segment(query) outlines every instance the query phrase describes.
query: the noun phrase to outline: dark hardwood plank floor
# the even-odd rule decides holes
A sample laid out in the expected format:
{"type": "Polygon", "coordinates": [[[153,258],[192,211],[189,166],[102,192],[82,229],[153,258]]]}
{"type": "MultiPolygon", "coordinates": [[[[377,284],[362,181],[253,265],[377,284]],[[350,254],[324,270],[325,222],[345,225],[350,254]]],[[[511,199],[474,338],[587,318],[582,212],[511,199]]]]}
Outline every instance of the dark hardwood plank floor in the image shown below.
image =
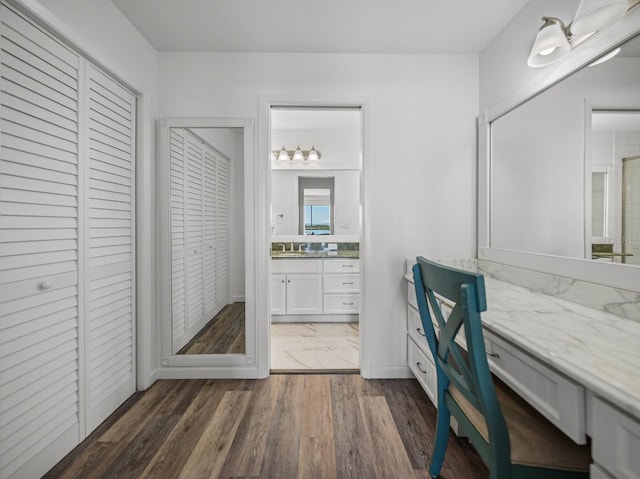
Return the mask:
{"type": "MultiPolygon", "coordinates": [[[[416,380],[365,380],[358,375],[274,375],[262,380],[160,380],[147,391],[134,395],[86,440],[45,475],[46,479],[59,478],[270,478],[274,479],[313,478],[413,479],[429,477],[428,466],[433,446],[436,412],[416,380]]],[[[468,442],[451,434],[446,458],[441,477],[445,479],[487,479],[488,471],[468,442]]]]}
{"type": "Polygon", "coordinates": [[[197,333],[191,341],[180,350],[177,354],[229,354],[236,353],[240,354],[245,352],[245,302],[237,302],[232,304],[228,304],[197,333]]]}

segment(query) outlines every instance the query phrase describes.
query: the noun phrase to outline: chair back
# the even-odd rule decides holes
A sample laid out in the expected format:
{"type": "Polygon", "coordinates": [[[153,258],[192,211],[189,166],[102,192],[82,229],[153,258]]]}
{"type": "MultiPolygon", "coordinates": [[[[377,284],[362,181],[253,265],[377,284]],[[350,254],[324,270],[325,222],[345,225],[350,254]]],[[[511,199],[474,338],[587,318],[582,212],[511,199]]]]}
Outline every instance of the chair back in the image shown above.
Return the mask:
{"type": "Polygon", "coordinates": [[[510,447],[507,427],[497,399],[486,355],[481,324],[481,312],[486,311],[486,299],[483,275],[451,268],[419,257],[413,271],[418,306],[424,331],[436,365],[438,388],[438,407],[446,405],[492,471],[510,470],[510,447]],[[483,416],[486,428],[480,431],[469,418],[469,411],[483,416]],[[444,298],[455,305],[446,318],[439,298],[444,298]],[[460,332],[463,336],[466,344],[466,352],[456,341],[460,332]],[[474,408],[459,407],[466,401],[474,408]],[[437,336],[434,324],[438,329],[437,336]]]}

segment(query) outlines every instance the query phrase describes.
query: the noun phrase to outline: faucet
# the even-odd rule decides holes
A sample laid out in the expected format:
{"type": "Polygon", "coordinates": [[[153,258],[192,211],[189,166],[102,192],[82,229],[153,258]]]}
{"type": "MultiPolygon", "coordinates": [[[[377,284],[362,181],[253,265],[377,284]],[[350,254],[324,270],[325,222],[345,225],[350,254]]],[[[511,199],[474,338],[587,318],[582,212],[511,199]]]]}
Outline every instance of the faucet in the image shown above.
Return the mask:
{"type": "Polygon", "coordinates": [[[281,244],[278,246],[281,246],[282,250],[282,252],[285,252],[286,251],[286,247],[285,244],[281,244]]]}
{"type": "Polygon", "coordinates": [[[303,252],[303,248],[305,245],[306,244],[303,243],[299,244],[298,248],[298,252],[303,252]]]}
{"type": "Polygon", "coordinates": [[[290,251],[293,252],[294,250],[293,240],[292,242],[291,240],[290,245],[290,251]]]}

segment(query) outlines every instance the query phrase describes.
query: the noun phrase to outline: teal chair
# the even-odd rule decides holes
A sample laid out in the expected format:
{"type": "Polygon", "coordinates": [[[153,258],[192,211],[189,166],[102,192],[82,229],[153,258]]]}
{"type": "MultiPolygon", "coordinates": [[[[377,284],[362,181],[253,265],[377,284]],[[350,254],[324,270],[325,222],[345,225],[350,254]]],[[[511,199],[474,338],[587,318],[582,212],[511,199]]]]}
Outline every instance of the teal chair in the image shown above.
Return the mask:
{"type": "Polygon", "coordinates": [[[413,270],[417,300],[423,328],[436,365],[438,400],[436,435],[430,473],[433,478],[439,477],[448,443],[450,419],[452,414],[489,469],[491,479],[568,479],[589,477],[590,451],[588,446],[578,446],[505,385],[491,375],[485,351],[480,313],[486,310],[484,276],[437,264],[419,256],[413,270]],[[456,304],[447,319],[443,316],[436,294],[456,304]],[[466,352],[454,340],[463,325],[467,348],[466,352]],[[437,336],[434,321],[440,331],[437,336]]]}

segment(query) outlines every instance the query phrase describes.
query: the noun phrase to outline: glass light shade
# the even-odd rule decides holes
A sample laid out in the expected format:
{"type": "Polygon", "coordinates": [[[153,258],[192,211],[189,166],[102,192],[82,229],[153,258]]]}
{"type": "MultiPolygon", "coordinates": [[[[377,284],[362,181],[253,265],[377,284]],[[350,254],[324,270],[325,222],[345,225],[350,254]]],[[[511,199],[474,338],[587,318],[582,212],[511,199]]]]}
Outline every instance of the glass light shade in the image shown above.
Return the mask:
{"type": "Polygon", "coordinates": [[[319,158],[318,153],[318,152],[313,145],[312,148],[309,152],[307,156],[307,160],[310,161],[318,161],[319,158]]]}
{"type": "Polygon", "coordinates": [[[609,60],[614,57],[621,51],[621,47],[618,47],[613,50],[607,53],[594,61],[588,65],[590,67],[598,65],[603,63],[609,60]]]}
{"type": "Polygon", "coordinates": [[[293,155],[292,160],[297,161],[302,161],[304,160],[304,156],[299,146],[298,146],[295,151],[293,155]]]}
{"type": "Polygon", "coordinates": [[[551,64],[559,60],[565,56],[570,52],[571,48],[566,36],[562,22],[558,19],[545,17],[543,19],[545,22],[538,33],[527,62],[530,67],[543,67],[551,64]]]}
{"type": "Polygon", "coordinates": [[[624,16],[628,8],[628,4],[627,0],[581,0],[574,20],[570,27],[571,33],[575,35],[582,35],[595,32],[608,26],[624,16]]]}
{"type": "Polygon", "coordinates": [[[278,161],[287,161],[289,160],[289,156],[287,151],[284,146],[283,146],[279,153],[278,157],[278,161]]]}

